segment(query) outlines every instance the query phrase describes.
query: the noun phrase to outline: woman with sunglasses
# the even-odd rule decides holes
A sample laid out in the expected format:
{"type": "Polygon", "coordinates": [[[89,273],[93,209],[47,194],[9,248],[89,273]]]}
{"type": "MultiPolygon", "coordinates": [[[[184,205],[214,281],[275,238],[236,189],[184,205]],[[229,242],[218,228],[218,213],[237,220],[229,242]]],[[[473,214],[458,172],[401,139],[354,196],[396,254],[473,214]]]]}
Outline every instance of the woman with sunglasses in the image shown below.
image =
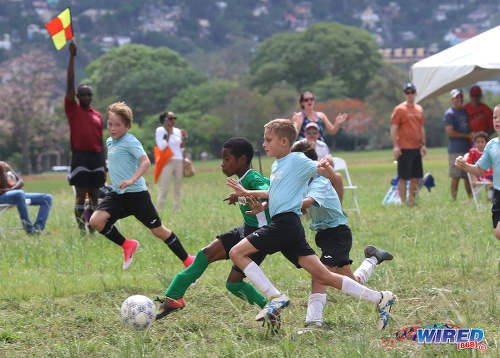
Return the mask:
{"type": "Polygon", "coordinates": [[[334,123],[331,122],[323,112],[315,112],[314,109],[315,100],[313,92],[306,91],[300,94],[299,103],[302,110],[301,112],[296,112],[292,118],[298,132],[299,139],[305,139],[305,132],[307,124],[311,122],[317,123],[320,134],[319,140],[324,141],[324,130],[330,134],[335,135],[338,131],[342,123],[347,119],[347,113],[342,113],[337,116],[334,123]]]}
{"type": "Polygon", "coordinates": [[[186,130],[175,127],[176,119],[175,113],[171,112],[164,112],[159,118],[162,125],[156,129],[156,143],[160,152],[169,147],[173,154],[169,161],[165,164],[161,171],[160,178],[160,189],[157,200],[157,207],[159,211],[163,210],[165,201],[170,185],[170,180],[173,175],[174,179],[174,213],[178,212],[180,208],[183,173],[183,158],[186,135],[186,130]]]}
{"type": "Polygon", "coordinates": [[[72,41],[69,46],[70,57],[67,72],[67,89],[64,101],[66,116],[69,124],[72,156],[71,163],[71,172],[69,176],[69,184],[75,187],[75,193],[76,197],[74,211],[77,223],[82,235],[86,233],[85,204],[87,194],[90,202],[87,212],[90,218],[98,203],[99,188],[103,186],[106,178],[105,163],[103,148],[103,122],[101,114],[91,106],[93,92],[91,86],[87,84],[79,84],[76,94],[78,103],[75,99],[75,86],[74,59],[77,53],[77,45],[72,41]]]}

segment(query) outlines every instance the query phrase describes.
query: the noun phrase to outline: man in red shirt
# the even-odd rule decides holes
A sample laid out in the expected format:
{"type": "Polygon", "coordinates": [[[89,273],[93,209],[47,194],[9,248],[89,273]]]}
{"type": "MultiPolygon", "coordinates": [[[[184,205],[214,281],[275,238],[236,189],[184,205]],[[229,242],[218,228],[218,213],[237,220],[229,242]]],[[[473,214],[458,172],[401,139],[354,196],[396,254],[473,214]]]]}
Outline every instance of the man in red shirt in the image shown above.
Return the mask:
{"type": "Polygon", "coordinates": [[[470,96],[470,102],[465,105],[464,107],[466,110],[469,118],[470,128],[473,133],[481,132],[485,132],[491,135],[494,131],[493,122],[493,115],[492,111],[489,106],[481,102],[482,95],[482,91],[480,87],[475,85],[470,88],[469,94],[470,96]]]}
{"type": "Polygon", "coordinates": [[[391,137],[393,145],[393,153],[395,158],[398,162],[398,189],[401,201],[410,205],[414,205],[419,182],[423,175],[422,156],[426,155],[426,141],[424,125],[424,113],[422,107],[415,103],[416,89],[412,83],[408,82],[403,89],[405,101],[394,108],[391,118],[391,137]],[[408,201],[406,201],[406,187],[407,180],[410,180],[410,191],[408,197],[408,201]]]}
{"type": "Polygon", "coordinates": [[[69,46],[70,56],[67,73],[67,90],[64,102],[66,115],[69,122],[72,157],[70,179],[70,184],[76,187],[75,217],[82,233],[86,232],[85,219],[84,217],[86,194],[90,201],[90,216],[98,203],[99,188],[104,185],[106,176],[103,146],[103,122],[101,114],[90,106],[92,99],[92,87],[87,84],[78,85],[76,96],[80,102],[75,101],[75,89],[74,58],[77,53],[77,45],[72,41],[69,46]]]}

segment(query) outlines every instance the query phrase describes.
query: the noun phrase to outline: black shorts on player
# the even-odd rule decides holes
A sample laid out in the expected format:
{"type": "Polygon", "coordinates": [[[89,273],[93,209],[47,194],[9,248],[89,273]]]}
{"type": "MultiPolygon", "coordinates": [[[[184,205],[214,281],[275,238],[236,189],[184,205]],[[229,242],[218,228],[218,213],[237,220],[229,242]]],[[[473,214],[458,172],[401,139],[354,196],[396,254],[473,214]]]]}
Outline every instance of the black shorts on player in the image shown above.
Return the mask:
{"type": "Polygon", "coordinates": [[[108,219],[108,223],[112,224],[118,220],[132,215],[136,217],[139,221],[149,229],[153,229],[162,225],[161,220],[152,202],[148,191],[142,191],[140,192],[135,192],[120,194],[113,192],[107,194],[98,206],[96,210],[100,210],[108,212],[112,216],[108,219]]]}
{"type": "MultiPolygon", "coordinates": [[[[239,243],[242,239],[246,237],[258,229],[258,228],[243,224],[243,225],[218,236],[217,237],[221,242],[225,250],[226,254],[226,259],[229,259],[229,253],[232,247],[239,243]]],[[[258,252],[248,257],[258,265],[262,263],[266,255],[264,252],[258,252]]],[[[237,271],[243,274],[243,271],[233,264],[233,268],[237,271]]]]}
{"type": "Polygon", "coordinates": [[[318,231],[316,234],[315,239],[316,245],[323,251],[320,259],[323,264],[330,267],[342,267],[346,265],[351,265],[353,261],[350,259],[349,255],[352,245],[352,234],[350,228],[346,225],[340,225],[336,227],[318,231]]]}
{"type": "Polygon", "coordinates": [[[492,216],[493,228],[496,228],[498,223],[500,220],[500,191],[495,189],[494,190],[492,201],[492,216]]]}
{"type": "Polygon", "coordinates": [[[290,212],[278,214],[272,217],[271,222],[267,225],[263,226],[247,236],[248,241],[260,252],[270,255],[280,251],[284,256],[298,268],[301,268],[297,260],[301,256],[315,255],[314,250],[310,247],[305,238],[305,232],[298,215],[290,212]]]}
{"type": "Polygon", "coordinates": [[[78,187],[92,187],[99,188],[104,185],[106,177],[104,156],[102,152],[98,152],[74,150],[72,151],[71,172],[69,176],[69,184],[78,187]]]}
{"type": "Polygon", "coordinates": [[[422,156],[421,155],[420,149],[402,149],[401,151],[402,153],[398,160],[397,172],[400,179],[408,180],[412,178],[422,178],[423,176],[422,156]]]}

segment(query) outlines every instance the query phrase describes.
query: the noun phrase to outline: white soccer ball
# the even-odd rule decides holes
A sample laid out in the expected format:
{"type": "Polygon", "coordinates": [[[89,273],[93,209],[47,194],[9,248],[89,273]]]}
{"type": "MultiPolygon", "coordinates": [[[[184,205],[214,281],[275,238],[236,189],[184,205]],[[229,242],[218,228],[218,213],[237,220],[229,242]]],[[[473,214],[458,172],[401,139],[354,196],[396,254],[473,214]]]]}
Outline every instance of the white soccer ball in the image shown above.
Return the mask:
{"type": "Polygon", "coordinates": [[[156,315],[156,309],[155,305],[152,300],[145,296],[139,295],[135,295],[127,298],[122,304],[120,312],[123,322],[132,326],[137,329],[146,329],[152,324],[155,319],[156,315]]]}

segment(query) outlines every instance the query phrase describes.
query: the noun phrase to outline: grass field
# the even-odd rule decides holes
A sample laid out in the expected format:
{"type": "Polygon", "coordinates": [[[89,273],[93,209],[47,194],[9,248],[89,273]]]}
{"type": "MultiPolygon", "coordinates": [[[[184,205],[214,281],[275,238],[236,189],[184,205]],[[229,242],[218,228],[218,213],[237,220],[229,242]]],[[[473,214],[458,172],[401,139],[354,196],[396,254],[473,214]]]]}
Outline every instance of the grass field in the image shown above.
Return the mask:
{"type": "MultiPolygon", "coordinates": [[[[399,297],[386,331],[376,331],[376,314],[372,306],[330,289],[324,316],[331,330],[309,332],[299,336],[297,332],[303,325],[310,287],[310,277],[306,272],[294,268],[279,253],[267,258],[262,267],[276,286],[292,298],[292,305],[283,312],[282,332],[277,336],[265,338],[263,328],[252,320],[259,309],[234,298],[225,288],[225,281],[232,262],[217,262],[209,267],[196,286],[187,291],[185,309],[157,322],[145,333],[131,331],[120,322],[119,308],[123,300],[132,294],[161,295],[182,265],[168,248],[132,218],[121,220],[119,228],[126,236],[140,240],[141,246],[129,271],[122,272],[122,250],[100,235],[80,238],[75,226],[72,191],[60,175],[43,176],[26,182],[25,191],[48,191],[54,195],[54,206],[48,222],[49,235],[33,237],[20,232],[7,233],[0,241],[0,357],[356,357],[409,357],[500,356],[500,242],[494,238],[489,205],[477,211],[472,203],[465,203],[466,196],[461,185],[457,202],[451,202],[445,149],[433,149],[424,163],[424,171],[433,173],[437,186],[431,192],[421,191],[417,207],[382,207],[381,202],[396,171],[389,151],[354,153],[335,153],[347,160],[354,183],[359,186],[357,194],[361,209],[361,218],[351,212],[348,218],[354,237],[351,253],[354,269],[362,262],[364,245],[371,244],[390,250],[396,258],[377,267],[368,284],[372,289],[391,289],[399,297]],[[420,345],[414,342],[395,342],[387,346],[380,345],[380,338],[408,326],[425,325],[437,322],[451,323],[466,328],[479,328],[485,331],[486,351],[458,350],[454,344],[420,345]]],[[[217,235],[241,224],[239,210],[221,203],[228,191],[217,161],[195,163],[199,173],[183,182],[183,209],[175,216],[171,216],[171,192],[167,208],[160,214],[164,223],[175,231],[188,251],[194,254],[217,235]]],[[[0,216],[0,225],[18,223],[16,209],[0,216]]],[[[271,161],[266,157],[263,161],[264,173],[268,174],[271,161]]],[[[312,233],[306,229],[311,245],[315,247],[312,233]]],[[[157,187],[151,186],[152,196],[156,197],[157,187]]],[[[345,205],[351,205],[347,191],[345,205]]]]}

